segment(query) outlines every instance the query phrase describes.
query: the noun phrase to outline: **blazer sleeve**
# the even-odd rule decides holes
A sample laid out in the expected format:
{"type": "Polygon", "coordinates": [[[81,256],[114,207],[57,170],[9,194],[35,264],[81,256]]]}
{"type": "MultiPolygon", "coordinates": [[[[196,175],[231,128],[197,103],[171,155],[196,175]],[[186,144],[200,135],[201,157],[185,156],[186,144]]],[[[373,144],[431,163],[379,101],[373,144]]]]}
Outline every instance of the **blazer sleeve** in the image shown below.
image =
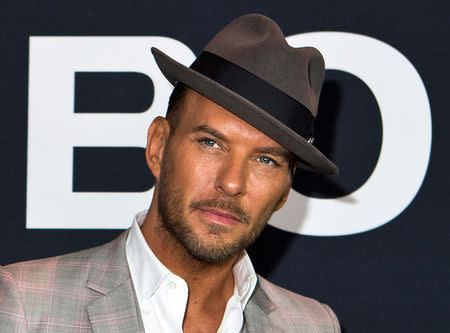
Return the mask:
{"type": "Polygon", "coordinates": [[[0,325],[1,331],[6,333],[12,332],[17,333],[15,332],[23,333],[28,332],[25,313],[22,298],[16,282],[13,276],[1,266],[0,268],[0,325]]]}

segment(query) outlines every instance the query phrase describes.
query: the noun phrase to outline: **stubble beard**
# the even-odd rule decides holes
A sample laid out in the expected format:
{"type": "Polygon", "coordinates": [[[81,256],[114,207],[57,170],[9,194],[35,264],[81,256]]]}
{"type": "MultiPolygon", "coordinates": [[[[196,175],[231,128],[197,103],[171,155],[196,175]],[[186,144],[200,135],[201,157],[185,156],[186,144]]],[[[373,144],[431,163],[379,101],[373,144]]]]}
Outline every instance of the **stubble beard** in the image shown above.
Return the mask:
{"type": "Polygon", "coordinates": [[[190,203],[188,208],[191,212],[196,209],[207,208],[213,209],[216,208],[223,209],[231,212],[240,219],[242,224],[253,225],[250,229],[240,235],[237,239],[232,242],[225,242],[222,235],[229,231],[229,227],[211,223],[207,224],[209,242],[196,233],[192,227],[188,222],[184,212],[186,211],[183,202],[181,192],[174,188],[168,179],[171,179],[166,163],[163,162],[160,175],[158,190],[158,209],[161,220],[161,225],[186,251],[193,258],[203,263],[212,264],[220,263],[240,253],[251,245],[261,233],[275,209],[275,205],[264,210],[255,221],[251,221],[247,215],[239,206],[234,199],[223,197],[221,198],[217,197],[190,203]]]}

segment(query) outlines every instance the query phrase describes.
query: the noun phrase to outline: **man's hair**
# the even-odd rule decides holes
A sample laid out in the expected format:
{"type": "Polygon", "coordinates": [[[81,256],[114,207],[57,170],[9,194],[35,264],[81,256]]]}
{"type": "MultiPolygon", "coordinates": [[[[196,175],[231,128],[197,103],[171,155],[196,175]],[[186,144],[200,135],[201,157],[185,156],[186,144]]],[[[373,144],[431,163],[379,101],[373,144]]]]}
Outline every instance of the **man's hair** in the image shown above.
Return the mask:
{"type": "Polygon", "coordinates": [[[169,132],[174,133],[179,124],[182,112],[184,101],[185,96],[189,88],[185,84],[178,82],[173,90],[169,99],[167,112],[166,117],[170,125],[171,131],[169,132]]]}

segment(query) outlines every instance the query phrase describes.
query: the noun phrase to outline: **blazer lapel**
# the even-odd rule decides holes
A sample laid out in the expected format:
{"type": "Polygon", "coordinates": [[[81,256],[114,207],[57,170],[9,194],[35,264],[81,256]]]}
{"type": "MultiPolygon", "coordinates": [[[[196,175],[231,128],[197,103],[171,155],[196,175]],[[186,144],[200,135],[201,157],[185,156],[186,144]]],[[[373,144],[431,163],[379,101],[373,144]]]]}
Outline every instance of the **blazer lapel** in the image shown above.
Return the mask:
{"type": "Polygon", "coordinates": [[[91,303],[87,307],[92,328],[94,332],[98,333],[102,332],[106,333],[113,332],[140,332],[144,331],[140,327],[140,316],[138,316],[137,308],[134,297],[130,279],[126,281],[110,292],[91,303]]]}
{"type": "Polygon", "coordinates": [[[126,258],[125,247],[128,230],[120,235],[117,239],[99,248],[93,255],[91,261],[91,268],[87,282],[87,287],[96,291],[102,295],[86,306],[93,331],[97,333],[105,332],[144,332],[143,325],[137,300],[130,275],[128,265],[126,258]]]}
{"type": "Polygon", "coordinates": [[[245,333],[268,332],[282,332],[283,330],[276,324],[271,320],[269,314],[276,309],[275,305],[270,299],[266,293],[261,287],[259,281],[256,286],[252,296],[249,301],[244,311],[244,320],[245,322],[243,332],[245,333]]]}

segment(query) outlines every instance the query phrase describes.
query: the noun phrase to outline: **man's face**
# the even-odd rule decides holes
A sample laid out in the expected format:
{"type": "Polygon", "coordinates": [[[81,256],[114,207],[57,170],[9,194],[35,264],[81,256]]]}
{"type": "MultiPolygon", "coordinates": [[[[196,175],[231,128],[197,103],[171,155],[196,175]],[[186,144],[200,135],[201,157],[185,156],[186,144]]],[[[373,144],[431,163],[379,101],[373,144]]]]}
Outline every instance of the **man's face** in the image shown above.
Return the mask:
{"type": "Polygon", "coordinates": [[[274,210],[280,208],[286,199],[291,185],[292,173],[289,163],[289,153],[277,143],[247,123],[201,95],[189,89],[185,98],[181,117],[177,128],[171,134],[166,144],[161,165],[161,170],[157,178],[158,208],[162,224],[175,239],[180,242],[191,256],[201,261],[212,263],[221,262],[236,255],[253,243],[264,227],[274,210]]]}

